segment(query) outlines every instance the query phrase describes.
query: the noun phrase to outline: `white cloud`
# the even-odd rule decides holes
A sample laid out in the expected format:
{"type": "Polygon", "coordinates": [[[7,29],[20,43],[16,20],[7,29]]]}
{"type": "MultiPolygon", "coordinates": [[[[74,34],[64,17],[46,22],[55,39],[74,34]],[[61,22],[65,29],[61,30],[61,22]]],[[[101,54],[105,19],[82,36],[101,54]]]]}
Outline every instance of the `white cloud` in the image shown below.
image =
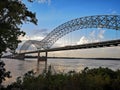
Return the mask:
{"type": "Polygon", "coordinates": [[[37,0],[39,4],[40,2],[42,4],[47,3],[49,6],[51,4],[51,0],[37,0]]]}
{"type": "Polygon", "coordinates": [[[47,36],[49,30],[47,29],[36,29],[38,30],[34,30],[30,33],[32,33],[32,35],[27,35],[27,34],[23,37],[24,36],[19,36],[19,38],[18,39],[23,41],[30,40],[36,40],[40,41],[41,40],[46,36],[47,36]]]}
{"type": "Polygon", "coordinates": [[[19,40],[23,41],[30,40],[38,40],[39,41],[43,39],[45,37],[41,36],[29,36],[25,35],[24,37],[20,36],[19,39],[19,40]]]}
{"type": "Polygon", "coordinates": [[[112,11],[112,14],[117,14],[117,11],[112,11]]]}
{"type": "Polygon", "coordinates": [[[98,39],[104,39],[104,36],[105,30],[100,29],[99,33],[98,34],[98,39]]]}
{"type": "MultiPolygon", "coordinates": [[[[46,34],[48,34],[48,29],[40,29],[40,30],[34,30],[32,31],[32,35],[27,35],[27,34],[25,36],[20,36],[17,38],[23,42],[19,43],[17,50],[19,50],[21,46],[24,44],[25,41],[27,41],[27,40],[37,40],[37,41],[40,41],[45,38],[44,37],[46,36],[46,34]]],[[[30,47],[31,48],[31,47],[30,47]]],[[[33,48],[33,47],[32,48],[33,48]]],[[[32,50],[33,50],[33,49],[32,50]]]]}
{"type": "Polygon", "coordinates": [[[89,37],[89,42],[93,42],[96,41],[96,37],[95,32],[97,30],[92,30],[94,31],[90,32],[89,37]]]}
{"type": "Polygon", "coordinates": [[[37,35],[46,36],[47,35],[49,30],[47,29],[37,29],[39,30],[34,30],[33,33],[33,35],[37,35]]]}
{"type": "Polygon", "coordinates": [[[95,37],[95,30],[94,30],[90,33],[90,37],[95,37]]]}
{"type": "Polygon", "coordinates": [[[89,40],[84,36],[83,35],[77,43],[78,44],[84,44],[89,42],[89,40]]]}
{"type": "Polygon", "coordinates": [[[23,36],[19,36],[18,39],[19,40],[24,41],[29,40],[29,36],[25,36],[27,35],[23,36]]]}
{"type": "Polygon", "coordinates": [[[100,32],[96,33],[97,30],[94,30],[91,32],[90,33],[88,36],[89,37],[82,36],[77,43],[78,44],[83,44],[87,43],[98,42],[102,40],[103,38],[104,40],[104,36],[105,30],[104,30],[100,28],[98,29],[99,31],[100,32]]]}
{"type": "Polygon", "coordinates": [[[40,41],[45,37],[39,36],[34,36],[29,38],[31,39],[29,40],[36,40],[40,41]]]}
{"type": "Polygon", "coordinates": [[[117,11],[113,9],[109,9],[107,12],[110,14],[117,14],[118,12],[117,11]]]}
{"type": "Polygon", "coordinates": [[[61,47],[66,46],[63,42],[63,41],[58,40],[52,47],[61,47]]]}

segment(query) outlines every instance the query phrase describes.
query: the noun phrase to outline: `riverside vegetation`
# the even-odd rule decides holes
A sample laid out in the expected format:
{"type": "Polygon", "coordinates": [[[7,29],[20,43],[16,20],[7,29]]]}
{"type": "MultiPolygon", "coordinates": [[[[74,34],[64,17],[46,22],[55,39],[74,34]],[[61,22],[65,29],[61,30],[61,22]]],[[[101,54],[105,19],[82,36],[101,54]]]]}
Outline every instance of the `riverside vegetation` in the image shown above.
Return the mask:
{"type": "Polygon", "coordinates": [[[12,84],[7,86],[6,88],[4,87],[3,86],[2,90],[120,90],[120,70],[118,70],[114,71],[108,68],[104,68],[100,67],[98,68],[90,69],[86,67],[85,69],[78,73],[74,72],[76,71],[71,71],[67,73],[63,73],[55,74],[52,73],[51,66],[49,66],[48,70],[37,76],[34,75],[36,74],[32,71],[30,71],[23,76],[23,78],[19,77],[17,78],[16,82],[12,83],[12,84]]]}

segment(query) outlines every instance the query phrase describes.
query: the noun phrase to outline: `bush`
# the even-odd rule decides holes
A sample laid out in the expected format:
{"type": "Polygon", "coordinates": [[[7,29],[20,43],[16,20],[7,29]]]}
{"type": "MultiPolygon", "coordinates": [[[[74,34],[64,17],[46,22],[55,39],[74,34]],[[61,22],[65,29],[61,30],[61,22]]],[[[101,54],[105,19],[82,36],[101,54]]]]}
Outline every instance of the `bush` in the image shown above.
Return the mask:
{"type": "Polygon", "coordinates": [[[13,84],[12,84],[5,89],[13,90],[12,89],[12,88],[16,88],[22,90],[120,90],[120,70],[114,71],[110,69],[106,68],[104,68],[98,67],[100,68],[88,69],[90,68],[85,68],[81,73],[77,73],[74,71],[70,71],[69,73],[63,74],[52,74],[50,69],[48,69],[48,71],[43,74],[39,75],[40,76],[35,77],[33,72],[31,71],[24,75],[23,79],[19,80],[13,84]]]}

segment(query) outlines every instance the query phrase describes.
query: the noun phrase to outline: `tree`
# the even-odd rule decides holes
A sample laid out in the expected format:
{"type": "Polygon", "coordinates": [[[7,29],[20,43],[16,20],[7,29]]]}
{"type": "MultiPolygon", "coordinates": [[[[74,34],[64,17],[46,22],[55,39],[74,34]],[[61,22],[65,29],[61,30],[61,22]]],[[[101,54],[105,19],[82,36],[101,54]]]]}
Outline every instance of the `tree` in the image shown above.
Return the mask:
{"type": "MultiPolygon", "coordinates": [[[[33,13],[30,11],[28,9],[22,1],[23,0],[0,0],[0,59],[1,57],[3,52],[6,52],[7,49],[15,51],[16,47],[17,49],[18,43],[21,41],[17,38],[21,35],[25,36],[25,32],[21,31],[20,29],[21,25],[25,22],[30,22],[35,24],[35,25],[37,24],[37,20],[35,16],[35,13],[33,13]]],[[[6,77],[10,78],[10,74],[9,70],[8,73],[4,67],[5,66],[4,62],[0,60],[0,87],[1,89],[1,84],[3,80],[5,80],[6,77]]],[[[31,2],[31,0],[27,0],[30,2],[31,2]]]]}
{"type": "MultiPolygon", "coordinates": [[[[28,22],[34,23],[35,25],[37,24],[37,20],[35,16],[35,13],[33,13],[30,11],[28,9],[24,3],[23,4],[22,0],[0,0],[0,58],[2,55],[4,51],[5,53],[7,49],[11,50],[15,50],[17,48],[18,44],[21,41],[17,39],[19,38],[18,37],[21,35],[23,35],[24,37],[25,33],[26,32],[21,31],[20,28],[23,23],[28,22]]],[[[33,0],[27,0],[30,2],[33,0]]]]}
{"type": "Polygon", "coordinates": [[[5,70],[7,69],[4,68],[5,65],[3,61],[0,61],[0,87],[1,89],[1,85],[2,81],[4,81],[6,77],[8,78],[12,77],[10,75],[10,72],[5,70]]]}

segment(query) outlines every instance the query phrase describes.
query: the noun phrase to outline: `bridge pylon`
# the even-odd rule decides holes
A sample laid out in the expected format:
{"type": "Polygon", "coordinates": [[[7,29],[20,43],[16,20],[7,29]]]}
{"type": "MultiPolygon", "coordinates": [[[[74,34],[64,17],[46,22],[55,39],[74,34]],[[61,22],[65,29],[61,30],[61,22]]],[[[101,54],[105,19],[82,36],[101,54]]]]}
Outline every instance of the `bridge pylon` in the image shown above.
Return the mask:
{"type": "Polygon", "coordinates": [[[13,58],[21,60],[25,60],[25,54],[17,54],[16,56],[15,54],[13,58]]]}
{"type": "Polygon", "coordinates": [[[45,70],[47,70],[47,60],[48,52],[46,50],[45,54],[46,55],[41,57],[40,55],[40,51],[38,51],[38,61],[37,59],[38,65],[40,61],[44,61],[45,63],[45,70]]]}

